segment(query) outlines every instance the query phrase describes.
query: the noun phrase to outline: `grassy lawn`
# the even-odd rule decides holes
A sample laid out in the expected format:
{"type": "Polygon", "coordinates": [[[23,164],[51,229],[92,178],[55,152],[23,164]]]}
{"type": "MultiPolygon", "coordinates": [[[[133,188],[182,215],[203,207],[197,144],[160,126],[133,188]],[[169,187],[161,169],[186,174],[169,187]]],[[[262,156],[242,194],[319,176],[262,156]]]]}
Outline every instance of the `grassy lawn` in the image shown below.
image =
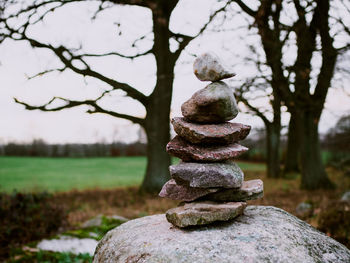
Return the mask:
{"type": "MultiPolygon", "coordinates": [[[[49,158],[27,157],[0,157],[0,191],[11,192],[15,189],[19,191],[66,191],[74,189],[86,189],[101,188],[105,189],[115,187],[139,185],[142,181],[146,165],[146,157],[140,157],[97,158],[49,158]]],[[[265,171],[265,165],[257,163],[243,163],[239,162],[240,167],[245,171],[265,171]]]]}
{"type": "Polygon", "coordinates": [[[41,158],[19,157],[0,157],[0,191],[12,192],[15,189],[19,191],[40,191],[44,190],[51,191],[64,191],[74,189],[105,188],[109,188],[117,186],[127,186],[140,184],[142,180],[146,159],[143,157],[134,157],[130,158],[126,157],[114,158],[41,158]]]}

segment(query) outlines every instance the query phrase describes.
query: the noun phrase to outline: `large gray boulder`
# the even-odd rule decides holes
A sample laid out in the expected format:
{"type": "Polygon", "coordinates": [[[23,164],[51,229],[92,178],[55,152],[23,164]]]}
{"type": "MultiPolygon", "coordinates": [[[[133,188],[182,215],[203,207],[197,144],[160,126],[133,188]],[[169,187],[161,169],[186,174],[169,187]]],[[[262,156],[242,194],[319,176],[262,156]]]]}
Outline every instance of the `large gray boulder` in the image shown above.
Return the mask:
{"type": "Polygon", "coordinates": [[[316,262],[345,263],[350,262],[350,250],[336,241],[315,229],[303,221],[280,209],[274,207],[254,206],[248,206],[242,215],[231,221],[187,229],[180,229],[175,227],[167,221],[164,214],[145,217],[127,222],[107,233],[97,246],[93,262],[130,262],[153,262],[208,263],[212,262],[229,263],[247,262],[302,263],[316,262]]]}

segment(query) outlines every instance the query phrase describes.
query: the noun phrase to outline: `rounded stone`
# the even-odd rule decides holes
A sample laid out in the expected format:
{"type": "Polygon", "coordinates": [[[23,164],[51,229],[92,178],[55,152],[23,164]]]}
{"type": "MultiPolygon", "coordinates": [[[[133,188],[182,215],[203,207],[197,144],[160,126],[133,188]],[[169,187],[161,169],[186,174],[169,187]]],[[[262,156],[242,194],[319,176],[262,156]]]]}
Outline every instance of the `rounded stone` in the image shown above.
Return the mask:
{"type": "Polygon", "coordinates": [[[231,120],[236,117],[238,113],[238,109],[237,104],[232,90],[226,83],[219,81],[221,82],[215,82],[210,84],[206,87],[196,92],[189,100],[182,104],[181,109],[182,113],[185,118],[191,122],[204,123],[220,123],[231,120]]]}
{"type": "Polygon", "coordinates": [[[98,263],[106,262],[115,263],[135,262],[190,263],[206,263],[211,262],[230,263],[234,262],[238,263],[255,262],[293,263],[297,262],[310,263],[322,262],[327,263],[341,263],[350,262],[350,250],[338,242],[315,229],[305,222],[278,208],[259,206],[248,206],[245,210],[243,215],[229,222],[217,222],[212,225],[195,227],[188,229],[179,229],[167,221],[164,214],[149,216],[129,221],[109,232],[105,236],[99,243],[96,249],[93,262],[98,263]]]}
{"type": "Polygon", "coordinates": [[[223,65],[223,63],[219,58],[217,55],[212,52],[206,52],[201,55],[195,59],[193,66],[194,73],[199,80],[204,81],[218,81],[227,78],[233,77],[235,74],[227,69],[227,67],[223,65]]]}
{"type": "Polygon", "coordinates": [[[305,220],[313,215],[313,206],[309,203],[303,202],[298,204],[295,210],[295,214],[300,218],[305,220]]]}

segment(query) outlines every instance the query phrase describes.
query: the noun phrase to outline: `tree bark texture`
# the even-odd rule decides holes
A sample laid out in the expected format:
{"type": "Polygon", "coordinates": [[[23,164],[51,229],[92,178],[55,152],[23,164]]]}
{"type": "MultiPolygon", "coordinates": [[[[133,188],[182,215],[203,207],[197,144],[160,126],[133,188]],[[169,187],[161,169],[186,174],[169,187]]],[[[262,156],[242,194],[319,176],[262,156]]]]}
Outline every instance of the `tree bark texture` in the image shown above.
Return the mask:
{"type": "Polygon", "coordinates": [[[290,118],[288,130],[288,135],[286,152],[284,164],[284,174],[292,173],[296,173],[300,172],[299,165],[300,142],[299,135],[297,129],[297,121],[298,115],[292,113],[290,118]]]}
{"type": "MultiPolygon", "coordinates": [[[[281,120],[281,101],[276,88],[273,88],[273,99],[271,102],[273,110],[273,118],[272,122],[265,121],[265,125],[267,129],[267,160],[267,176],[271,178],[277,178],[281,176],[280,169],[280,142],[281,120]]],[[[272,87],[279,84],[275,82],[272,82],[272,87]]]]}
{"type": "Polygon", "coordinates": [[[310,111],[305,111],[300,119],[299,124],[301,131],[303,135],[300,142],[301,150],[301,160],[302,168],[301,187],[309,190],[324,188],[322,189],[332,188],[333,186],[326,173],[325,168],[322,161],[321,152],[318,133],[318,114],[310,111]]]}
{"type": "Polygon", "coordinates": [[[328,89],[330,86],[336,61],[337,53],[333,46],[333,40],[330,34],[330,30],[328,22],[330,5],[328,0],[320,0],[311,14],[312,18],[308,23],[306,17],[307,12],[298,0],[293,2],[298,15],[298,19],[290,29],[295,33],[296,37],[297,56],[294,64],[289,70],[289,74],[294,72],[295,78],[293,82],[284,73],[284,68],[282,57],[282,49],[284,44],[281,40],[281,33],[280,14],[283,7],[281,1],[264,1],[259,2],[261,3],[258,9],[255,13],[240,1],[236,1],[241,7],[246,13],[250,13],[254,17],[266,56],[266,62],[272,70],[272,81],[280,84],[273,87],[290,112],[298,112],[300,119],[297,123],[297,132],[300,137],[302,176],[302,187],[308,189],[327,188],[331,186],[321,159],[320,145],[318,135],[318,122],[322,112],[328,89]],[[317,83],[314,91],[312,94],[310,85],[311,61],[313,53],[317,51],[316,44],[316,37],[319,36],[321,44],[322,64],[317,79],[317,83]],[[270,27],[270,21],[275,25],[270,27]],[[291,83],[294,87],[291,90],[291,83]]]}
{"type": "Polygon", "coordinates": [[[267,154],[267,176],[270,178],[276,178],[280,177],[280,150],[279,152],[280,146],[280,125],[279,125],[275,123],[270,123],[267,127],[266,125],[267,131],[266,136],[267,136],[266,140],[267,154]]]}
{"type": "Polygon", "coordinates": [[[158,192],[166,181],[170,179],[169,166],[172,160],[166,151],[166,146],[170,139],[170,129],[169,125],[170,111],[174,74],[173,72],[176,60],[170,51],[169,46],[170,33],[169,28],[169,21],[172,10],[168,8],[167,3],[162,3],[160,8],[153,12],[153,23],[154,41],[153,52],[155,56],[157,67],[157,82],[153,93],[150,95],[147,107],[146,125],[145,129],[147,134],[148,143],[147,148],[147,167],[143,182],[141,186],[141,190],[147,192],[158,192]]]}

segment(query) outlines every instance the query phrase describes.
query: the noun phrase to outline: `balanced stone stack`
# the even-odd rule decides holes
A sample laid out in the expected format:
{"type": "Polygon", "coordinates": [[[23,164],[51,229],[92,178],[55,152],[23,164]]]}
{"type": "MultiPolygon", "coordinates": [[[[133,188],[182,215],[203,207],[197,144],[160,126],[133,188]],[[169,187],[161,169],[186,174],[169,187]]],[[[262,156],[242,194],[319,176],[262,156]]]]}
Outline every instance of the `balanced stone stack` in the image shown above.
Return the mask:
{"type": "Polygon", "coordinates": [[[226,69],[214,53],[205,53],[194,61],[194,73],[200,81],[211,81],[212,83],[197,92],[181,106],[183,117],[172,118],[172,124],[177,136],[168,143],[167,152],[181,159],[179,164],[170,166],[171,179],[164,185],[159,195],[171,199],[183,201],[178,207],[170,209],[166,213],[167,221],[178,227],[183,227],[208,224],[218,221],[228,221],[242,214],[246,206],[246,201],[263,197],[263,182],[259,180],[244,181],[244,174],[232,159],[249,150],[236,142],[244,139],[250,131],[250,126],[238,123],[227,122],[237,117],[238,112],[237,105],[231,88],[220,80],[232,77],[236,75],[226,69]]]}

